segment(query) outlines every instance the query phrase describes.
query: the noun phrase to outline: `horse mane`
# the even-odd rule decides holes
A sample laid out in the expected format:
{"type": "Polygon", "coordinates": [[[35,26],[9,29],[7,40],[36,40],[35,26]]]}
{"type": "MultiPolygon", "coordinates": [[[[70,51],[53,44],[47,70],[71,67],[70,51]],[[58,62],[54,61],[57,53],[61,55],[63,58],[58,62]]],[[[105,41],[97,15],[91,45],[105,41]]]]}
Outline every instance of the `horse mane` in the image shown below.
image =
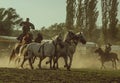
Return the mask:
{"type": "Polygon", "coordinates": [[[67,38],[69,33],[73,33],[71,30],[69,31],[67,31],[63,38],[63,42],[65,42],[67,38]]]}
{"type": "Polygon", "coordinates": [[[63,42],[65,42],[68,34],[68,32],[66,33],[65,34],[63,38],[63,42]]]}

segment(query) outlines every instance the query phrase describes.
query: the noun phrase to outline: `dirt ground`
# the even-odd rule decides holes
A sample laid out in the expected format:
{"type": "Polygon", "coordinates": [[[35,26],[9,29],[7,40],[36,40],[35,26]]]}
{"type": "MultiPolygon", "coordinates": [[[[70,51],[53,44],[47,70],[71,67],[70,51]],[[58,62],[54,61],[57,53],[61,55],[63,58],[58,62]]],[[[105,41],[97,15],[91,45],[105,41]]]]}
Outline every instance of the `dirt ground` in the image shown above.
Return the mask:
{"type": "Polygon", "coordinates": [[[104,70],[100,70],[100,66],[101,66],[98,55],[94,53],[87,53],[81,52],[81,49],[83,48],[78,48],[80,49],[77,49],[74,55],[72,65],[72,70],[70,71],[66,71],[63,67],[64,62],[62,58],[59,59],[59,62],[60,70],[51,70],[49,69],[49,65],[46,65],[45,63],[47,59],[45,59],[42,63],[42,70],[37,69],[38,60],[36,60],[36,63],[34,65],[35,70],[31,70],[27,62],[26,61],[24,68],[26,69],[20,69],[20,67],[19,65],[14,63],[14,62],[9,63],[9,57],[11,50],[12,49],[4,49],[0,50],[0,83],[120,83],[120,62],[117,63],[118,70],[113,70],[112,65],[111,67],[111,62],[105,63],[106,69],[104,70]]]}
{"type": "Polygon", "coordinates": [[[116,71],[110,70],[108,71],[104,70],[100,71],[102,70],[88,69],[72,69],[71,71],[67,71],[62,69],[63,70],[55,70],[41,69],[43,70],[35,69],[36,70],[24,69],[8,68],[0,68],[0,83],[120,83],[120,71],[116,71]]]}

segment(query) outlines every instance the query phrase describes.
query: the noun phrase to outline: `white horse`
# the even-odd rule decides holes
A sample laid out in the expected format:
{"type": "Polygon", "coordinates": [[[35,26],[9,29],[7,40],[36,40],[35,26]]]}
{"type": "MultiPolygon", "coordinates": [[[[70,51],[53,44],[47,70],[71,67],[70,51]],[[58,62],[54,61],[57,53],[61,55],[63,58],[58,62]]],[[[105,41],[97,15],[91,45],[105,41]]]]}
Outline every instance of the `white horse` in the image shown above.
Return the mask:
{"type": "Polygon", "coordinates": [[[23,66],[25,61],[28,60],[29,60],[29,62],[31,69],[33,69],[32,62],[33,58],[35,57],[39,57],[40,61],[39,62],[39,66],[38,64],[39,68],[41,68],[41,64],[42,60],[46,58],[47,57],[49,57],[50,61],[50,68],[52,68],[52,59],[55,59],[53,57],[55,56],[57,44],[58,46],[62,40],[62,36],[60,35],[59,35],[57,36],[52,40],[50,40],[46,42],[39,44],[41,43],[32,43],[28,44],[24,51],[24,53],[22,53],[22,55],[20,54],[21,57],[23,55],[24,57],[24,59],[21,65],[22,68],[23,66]]]}

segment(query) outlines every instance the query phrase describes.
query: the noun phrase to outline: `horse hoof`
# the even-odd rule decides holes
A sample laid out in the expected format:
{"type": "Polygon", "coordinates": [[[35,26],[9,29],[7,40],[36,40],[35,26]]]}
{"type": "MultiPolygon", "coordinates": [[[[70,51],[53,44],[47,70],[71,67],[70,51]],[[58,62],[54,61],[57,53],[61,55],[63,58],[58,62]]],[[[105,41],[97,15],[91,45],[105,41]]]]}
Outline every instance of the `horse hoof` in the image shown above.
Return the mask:
{"type": "Polygon", "coordinates": [[[35,68],[31,67],[32,70],[35,68]]]}
{"type": "Polygon", "coordinates": [[[46,64],[49,64],[49,61],[47,61],[46,64]]]}
{"type": "Polygon", "coordinates": [[[70,66],[68,66],[67,69],[68,71],[72,71],[70,69],[70,66]]]}
{"type": "Polygon", "coordinates": [[[64,67],[67,67],[65,64],[64,67]]]}
{"type": "Polygon", "coordinates": [[[22,64],[20,67],[23,68],[22,64]]]}
{"type": "Polygon", "coordinates": [[[70,71],[72,70],[68,69],[66,70],[70,71]]]}

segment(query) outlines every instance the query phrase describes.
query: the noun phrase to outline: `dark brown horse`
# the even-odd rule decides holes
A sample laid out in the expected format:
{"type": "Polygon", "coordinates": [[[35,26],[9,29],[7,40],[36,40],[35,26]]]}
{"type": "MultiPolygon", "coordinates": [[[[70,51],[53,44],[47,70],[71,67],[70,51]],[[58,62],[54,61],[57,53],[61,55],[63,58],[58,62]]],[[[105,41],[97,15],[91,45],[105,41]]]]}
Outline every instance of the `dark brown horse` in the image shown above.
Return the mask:
{"type": "Polygon", "coordinates": [[[63,46],[58,48],[56,54],[57,52],[56,57],[56,61],[54,63],[53,68],[58,68],[58,60],[61,56],[62,58],[63,56],[65,63],[64,67],[67,67],[67,70],[70,70],[72,64],[73,56],[75,52],[77,44],[80,42],[83,44],[86,44],[86,41],[84,37],[83,33],[80,32],[76,34],[72,32],[69,32],[67,33],[72,35],[70,39],[69,40],[65,40],[61,43],[64,43],[62,44],[63,46]],[[68,57],[70,60],[68,64],[68,57]]]}
{"type": "Polygon", "coordinates": [[[110,53],[106,53],[100,48],[99,48],[95,50],[95,53],[98,53],[100,57],[101,65],[101,69],[104,69],[102,68],[106,69],[105,68],[104,63],[110,61],[112,62],[112,67],[116,69],[117,69],[116,62],[117,61],[119,61],[118,56],[117,54],[112,52],[110,53]]]}

